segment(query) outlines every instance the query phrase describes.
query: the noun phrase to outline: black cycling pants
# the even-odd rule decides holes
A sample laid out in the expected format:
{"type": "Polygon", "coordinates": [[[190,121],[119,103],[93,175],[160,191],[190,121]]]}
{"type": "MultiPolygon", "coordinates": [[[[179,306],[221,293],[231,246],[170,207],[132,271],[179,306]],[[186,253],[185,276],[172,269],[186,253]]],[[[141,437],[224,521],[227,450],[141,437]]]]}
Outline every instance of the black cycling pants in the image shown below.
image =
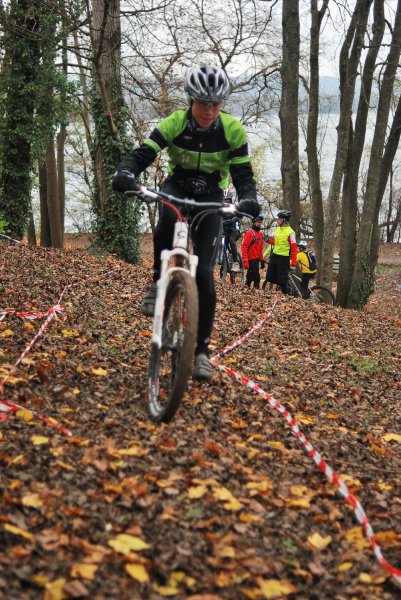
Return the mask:
{"type": "Polygon", "coordinates": [[[290,264],[290,260],[289,256],[276,255],[273,251],[270,255],[267,273],[266,278],[267,281],[277,284],[280,288],[283,293],[288,293],[288,280],[290,264]]]}
{"type": "Polygon", "coordinates": [[[301,282],[300,287],[303,299],[304,298],[305,299],[309,298],[310,293],[309,292],[309,284],[310,280],[314,277],[314,274],[306,273],[302,273],[301,278],[301,282]]]}
{"type": "MultiPolygon", "coordinates": [[[[195,253],[199,259],[196,274],[196,279],[199,297],[199,317],[197,343],[197,352],[206,351],[211,336],[216,304],[216,292],[214,282],[213,269],[221,238],[222,216],[216,213],[209,213],[197,221],[191,231],[191,235],[195,253]]],[[[155,230],[154,241],[154,282],[159,278],[161,263],[160,257],[162,249],[171,249],[174,235],[174,224],[177,218],[174,212],[167,206],[160,204],[159,220],[155,230]]],[[[181,198],[188,197],[188,193],[178,184],[168,177],[163,184],[162,191],[181,198]]],[[[204,201],[215,202],[223,202],[223,192],[219,193],[196,195],[195,199],[200,202],[204,201]]]]}
{"type": "Polygon", "coordinates": [[[233,258],[234,263],[235,262],[239,262],[238,255],[238,251],[236,242],[238,238],[238,235],[236,231],[229,233],[227,239],[233,258]]]}
{"type": "Polygon", "coordinates": [[[249,267],[247,271],[246,280],[246,285],[250,288],[252,281],[254,284],[254,288],[259,289],[260,282],[260,278],[259,265],[260,263],[259,259],[250,259],[249,262],[249,267]]]}

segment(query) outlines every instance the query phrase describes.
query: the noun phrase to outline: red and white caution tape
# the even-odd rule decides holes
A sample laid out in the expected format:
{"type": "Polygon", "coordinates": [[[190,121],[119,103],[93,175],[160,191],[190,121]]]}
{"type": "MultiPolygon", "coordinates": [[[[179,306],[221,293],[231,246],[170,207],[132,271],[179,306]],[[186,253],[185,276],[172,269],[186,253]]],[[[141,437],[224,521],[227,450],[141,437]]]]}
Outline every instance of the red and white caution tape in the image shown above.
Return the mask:
{"type": "Polygon", "coordinates": [[[368,518],[360,502],[349,490],[345,484],[325,461],[319,453],[306,438],[296,421],[282,404],[264,390],[256,383],[244,376],[223,365],[216,364],[220,357],[237,347],[247,339],[264,324],[271,315],[278,299],[276,299],[270,312],[249,331],[230,346],[226,347],[220,354],[216,354],[211,360],[214,366],[234,379],[246,387],[259,394],[269,402],[270,406],[279,412],[287,422],[290,427],[293,434],[299,441],[321,471],[325,474],[329,481],[335,485],[339,493],[352,508],[357,520],[362,526],[364,532],[370,543],[376,558],[381,565],[391,576],[396,584],[401,588],[401,570],[394,567],[385,559],[379,547],[372,527],[369,522],[368,518]]]}
{"type": "Polygon", "coordinates": [[[223,349],[220,353],[213,356],[210,360],[212,364],[216,363],[226,354],[239,346],[258,330],[271,318],[277,303],[277,298],[275,298],[272,305],[270,312],[265,315],[256,325],[245,334],[238,339],[232,344],[223,349]]]}
{"type": "MultiPolygon", "coordinates": [[[[0,393],[2,393],[5,383],[15,371],[22,360],[29,352],[37,340],[44,332],[46,328],[52,320],[54,318],[64,310],[61,302],[66,292],[71,286],[71,284],[67,284],[64,288],[57,303],[46,313],[47,317],[33,338],[29,343],[6,375],[0,382],[0,393]]],[[[34,410],[25,408],[7,400],[2,400],[0,403],[0,411],[5,412],[17,412],[20,410],[26,410],[36,415],[38,419],[45,423],[50,425],[70,437],[72,434],[69,430],[61,426],[52,419],[44,416],[34,410]]]]}
{"type": "Polygon", "coordinates": [[[37,419],[61,432],[68,437],[72,437],[72,432],[59,424],[53,419],[45,416],[33,409],[24,407],[7,400],[2,400],[0,403],[0,412],[9,413],[17,413],[20,411],[26,411],[33,414],[37,419]]]}
{"type": "Polygon", "coordinates": [[[61,305],[55,305],[45,312],[35,311],[24,311],[26,312],[21,311],[7,310],[0,311],[0,322],[3,321],[6,316],[14,315],[20,318],[30,320],[34,320],[42,318],[50,314],[55,311],[55,312],[60,313],[65,310],[65,307],[61,305]]]}
{"type": "Polygon", "coordinates": [[[264,390],[256,383],[242,375],[223,365],[217,365],[218,368],[245,386],[259,394],[269,402],[270,406],[278,411],[285,419],[289,425],[293,434],[300,442],[309,456],[310,456],[318,467],[337,488],[338,492],[344,497],[346,502],[351,506],[358,522],[362,525],[363,530],[370,543],[376,558],[381,565],[393,578],[397,585],[401,587],[401,570],[395,568],[385,559],[376,540],[373,529],[368,520],[368,518],[360,502],[349,490],[345,484],[325,461],[319,453],[305,437],[296,421],[282,404],[264,390]]]}

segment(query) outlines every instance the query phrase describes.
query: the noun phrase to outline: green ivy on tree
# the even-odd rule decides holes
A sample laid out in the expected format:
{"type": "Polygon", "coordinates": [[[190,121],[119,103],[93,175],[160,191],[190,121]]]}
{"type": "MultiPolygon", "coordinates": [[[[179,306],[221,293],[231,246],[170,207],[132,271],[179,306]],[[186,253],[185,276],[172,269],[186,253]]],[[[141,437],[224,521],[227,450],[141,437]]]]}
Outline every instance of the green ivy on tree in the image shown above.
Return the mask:
{"type": "Polygon", "coordinates": [[[94,187],[94,196],[92,200],[92,205],[94,217],[94,230],[96,238],[96,246],[103,251],[114,254],[119,258],[131,263],[138,263],[140,256],[139,240],[140,236],[140,220],[142,212],[141,202],[126,198],[123,194],[115,192],[110,185],[117,165],[132,147],[132,142],[126,134],[126,125],[128,117],[125,105],[116,113],[115,123],[120,135],[120,141],[117,141],[110,131],[104,115],[104,111],[101,100],[96,92],[92,90],[91,99],[91,110],[95,125],[96,134],[93,141],[92,158],[96,173],[96,165],[100,155],[102,159],[101,169],[104,180],[105,192],[104,196],[100,194],[99,183],[95,178],[94,187]],[[102,206],[100,201],[101,197],[106,197],[102,206]]]}

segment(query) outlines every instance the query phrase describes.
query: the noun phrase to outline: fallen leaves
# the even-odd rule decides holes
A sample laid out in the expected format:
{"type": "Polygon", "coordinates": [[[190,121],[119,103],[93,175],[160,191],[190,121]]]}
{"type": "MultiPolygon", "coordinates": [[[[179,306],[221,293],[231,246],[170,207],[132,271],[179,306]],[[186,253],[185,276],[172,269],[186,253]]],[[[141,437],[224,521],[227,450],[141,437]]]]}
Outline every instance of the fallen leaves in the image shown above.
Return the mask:
{"type": "Polygon", "coordinates": [[[139,551],[144,550],[150,548],[149,544],[148,544],[138,537],[127,534],[119,534],[115,539],[109,540],[108,544],[115,550],[121,554],[128,555],[132,551],[139,551]]]}

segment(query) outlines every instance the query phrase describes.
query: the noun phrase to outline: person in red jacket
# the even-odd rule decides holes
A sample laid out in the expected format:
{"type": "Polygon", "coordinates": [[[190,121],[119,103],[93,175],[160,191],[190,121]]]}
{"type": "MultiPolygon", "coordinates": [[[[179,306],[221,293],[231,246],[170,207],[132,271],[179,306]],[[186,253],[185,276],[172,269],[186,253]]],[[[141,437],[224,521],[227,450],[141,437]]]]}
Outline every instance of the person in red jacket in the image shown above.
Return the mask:
{"type": "Polygon", "coordinates": [[[253,219],[253,226],[244,234],[242,245],[242,257],[244,269],[247,269],[246,282],[246,286],[250,288],[252,281],[254,284],[254,288],[259,290],[260,278],[259,266],[264,269],[265,264],[263,256],[263,246],[264,240],[261,228],[263,220],[263,216],[258,216],[253,219]]]}

